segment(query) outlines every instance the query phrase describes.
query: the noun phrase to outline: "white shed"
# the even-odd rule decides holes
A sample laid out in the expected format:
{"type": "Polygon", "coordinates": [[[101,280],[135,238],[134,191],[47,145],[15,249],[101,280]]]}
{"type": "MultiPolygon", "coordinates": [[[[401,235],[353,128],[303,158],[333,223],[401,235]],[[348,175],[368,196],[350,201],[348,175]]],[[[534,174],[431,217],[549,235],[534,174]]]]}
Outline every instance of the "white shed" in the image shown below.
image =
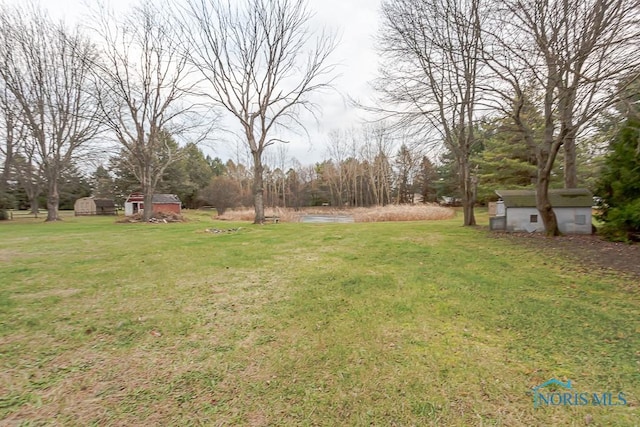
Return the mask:
{"type": "MultiPolygon", "coordinates": [[[[592,234],[592,208],[593,201],[592,194],[586,189],[550,189],[549,198],[558,222],[558,227],[561,233],[568,234],[592,234]]],[[[512,232],[545,232],[544,224],[536,207],[536,192],[532,190],[496,190],[495,192],[502,200],[504,207],[504,214],[492,222],[492,229],[500,229],[512,232]]]]}

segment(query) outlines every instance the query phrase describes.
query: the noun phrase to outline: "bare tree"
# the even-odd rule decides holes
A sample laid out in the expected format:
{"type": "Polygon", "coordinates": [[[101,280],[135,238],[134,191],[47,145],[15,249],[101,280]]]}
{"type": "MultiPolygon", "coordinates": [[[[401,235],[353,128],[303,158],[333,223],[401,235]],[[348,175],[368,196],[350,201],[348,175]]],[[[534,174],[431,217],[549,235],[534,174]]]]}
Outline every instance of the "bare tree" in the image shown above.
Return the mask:
{"type": "Polygon", "coordinates": [[[288,197],[287,199],[290,207],[292,207],[297,211],[303,206],[304,195],[303,191],[305,182],[303,177],[305,174],[302,166],[298,163],[289,169],[286,174],[286,184],[288,197]]]}
{"type": "Polygon", "coordinates": [[[37,143],[31,138],[22,144],[19,151],[14,157],[12,166],[16,173],[16,181],[25,192],[29,202],[31,212],[37,217],[40,209],[39,200],[46,180],[42,169],[42,165],[38,163],[37,143]]]}
{"type": "Polygon", "coordinates": [[[398,150],[395,157],[396,175],[396,189],[397,191],[396,200],[398,204],[414,203],[414,194],[415,190],[414,181],[415,180],[420,159],[409,147],[406,143],[403,143],[398,150]]]}
{"type": "Polygon", "coordinates": [[[559,235],[557,221],[548,197],[548,190],[551,173],[559,150],[564,147],[565,157],[565,187],[570,188],[577,186],[576,157],[576,137],[600,114],[617,101],[626,86],[617,84],[621,78],[640,75],[640,24],[638,11],[640,4],[637,0],[577,0],[573,1],[523,0],[509,0],[499,5],[495,11],[496,20],[485,48],[486,62],[507,85],[494,84],[494,90],[508,101],[503,107],[516,123],[528,145],[536,152],[538,167],[537,192],[537,204],[548,235],[559,235]],[[526,118],[533,108],[541,111],[544,119],[542,138],[534,138],[538,130],[526,118]]]}
{"type": "Polygon", "coordinates": [[[474,209],[476,182],[471,170],[470,156],[475,143],[473,128],[477,103],[477,82],[480,65],[481,35],[480,0],[386,0],[382,5],[383,23],[380,39],[382,53],[388,61],[377,86],[383,97],[383,101],[397,105],[398,109],[391,112],[398,119],[401,126],[418,126],[418,131],[428,134],[435,131],[439,138],[455,156],[464,212],[464,225],[475,225],[474,209]]]}
{"type": "Polygon", "coordinates": [[[180,159],[180,146],[172,142],[174,137],[187,134],[200,124],[192,113],[196,107],[193,103],[187,104],[185,99],[193,88],[194,80],[188,69],[184,42],[176,32],[177,28],[166,11],[146,2],[135,7],[122,19],[118,20],[104,7],[98,11],[96,19],[99,25],[95,29],[103,39],[103,49],[99,75],[100,95],[100,105],[106,117],[106,124],[124,150],[131,170],[139,182],[144,196],[144,217],[148,220],[152,215],[152,198],[158,184],[167,168],[180,159]]]}
{"type": "Polygon", "coordinates": [[[219,216],[223,215],[226,211],[228,209],[237,207],[241,197],[241,191],[239,182],[228,176],[217,176],[212,178],[210,183],[202,192],[202,197],[209,203],[215,207],[219,216]]]}
{"type": "Polygon", "coordinates": [[[333,167],[328,169],[326,175],[331,191],[334,196],[333,205],[340,207],[344,206],[347,192],[346,188],[348,184],[343,164],[347,160],[349,147],[348,140],[348,136],[346,131],[335,129],[329,132],[329,143],[327,147],[327,154],[333,167]]]}
{"type": "MultiPolygon", "coordinates": [[[[15,156],[24,138],[25,127],[19,117],[20,111],[9,91],[4,87],[0,92],[0,135],[3,142],[0,146],[0,155],[2,159],[2,172],[0,175],[0,211],[6,209],[8,204],[6,201],[9,182],[15,169],[15,156]]],[[[2,217],[2,212],[0,212],[0,220],[2,217]]]]}
{"type": "Polygon", "coordinates": [[[239,2],[229,2],[222,0],[189,0],[183,15],[183,26],[189,31],[192,48],[191,62],[201,73],[209,87],[205,95],[216,105],[220,105],[239,121],[252,156],[254,176],[253,189],[256,223],[264,222],[263,181],[263,155],[265,148],[280,140],[272,135],[277,126],[303,126],[299,119],[302,109],[313,111],[310,94],[329,87],[331,83],[333,67],[327,62],[335,46],[335,39],[323,33],[314,38],[308,29],[311,15],[304,0],[246,0],[239,2]]]}
{"type": "Polygon", "coordinates": [[[289,162],[288,155],[288,147],[284,143],[270,148],[276,148],[276,151],[266,150],[263,162],[267,178],[266,189],[267,205],[271,204],[274,207],[278,206],[287,207],[286,177],[287,163],[289,162]]]}
{"type": "Polygon", "coordinates": [[[372,203],[378,206],[383,206],[391,201],[391,178],[392,172],[389,160],[391,158],[394,141],[389,135],[389,130],[384,122],[379,123],[366,125],[362,129],[362,136],[361,155],[366,164],[365,173],[372,196],[372,203]]]}
{"type": "Polygon", "coordinates": [[[83,150],[100,130],[100,114],[90,90],[94,86],[91,80],[92,68],[96,53],[91,43],[77,30],[72,31],[59,24],[55,24],[38,8],[33,6],[28,9],[3,9],[0,18],[0,76],[20,111],[19,116],[29,130],[35,149],[34,157],[46,179],[47,187],[47,221],[58,221],[59,192],[58,187],[61,174],[71,166],[75,158],[83,156],[83,150]]]}

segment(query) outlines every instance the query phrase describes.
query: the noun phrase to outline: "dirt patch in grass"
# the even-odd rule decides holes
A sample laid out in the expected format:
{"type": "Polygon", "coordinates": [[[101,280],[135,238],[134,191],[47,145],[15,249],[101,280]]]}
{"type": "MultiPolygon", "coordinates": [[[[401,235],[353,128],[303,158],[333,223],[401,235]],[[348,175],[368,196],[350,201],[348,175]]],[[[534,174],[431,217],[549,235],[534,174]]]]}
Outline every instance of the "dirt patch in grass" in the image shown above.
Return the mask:
{"type": "Polygon", "coordinates": [[[577,262],[588,268],[591,272],[601,270],[611,270],[640,277],[640,245],[606,241],[596,235],[568,235],[556,237],[548,237],[540,233],[498,233],[492,232],[490,236],[509,240],[517,244],[525,245],[532,248],[577,262]]]}
{"type": "Polygon", "coordinates": [[[12,251],[8,250],[0,250],[0,262],[10,262],[14,254],[12,251]]]}
{"type": "Polygon", "coordinates": [[[151,218],[147,221],[144,220],[144,214],[140,213],[135,214],[130,216],[126,216],[116,222],[125,223],[136,223],[140,222],[159,223],[165,223],[186,222],[186,218],[182,215],[170,212],[154,212],[151,218]]]}

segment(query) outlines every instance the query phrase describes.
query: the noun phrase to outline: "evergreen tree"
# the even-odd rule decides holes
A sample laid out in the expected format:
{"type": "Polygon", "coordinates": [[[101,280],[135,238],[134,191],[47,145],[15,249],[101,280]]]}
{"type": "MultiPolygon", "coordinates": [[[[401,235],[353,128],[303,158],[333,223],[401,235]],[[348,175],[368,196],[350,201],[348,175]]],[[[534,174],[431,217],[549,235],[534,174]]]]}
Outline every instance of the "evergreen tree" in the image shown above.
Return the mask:
{"type": "Polygon", "coordinates": [[[187,181],[183,187],[182,192],[179,196],[185,205],[189,208],[197,208],[205,203],[200,197],[200,192],[208,185],[215,174],[209,163],[200,148],[194,143],[188,143],[181,149],[183,157],[179,164],[186,171],[187,181]]]}
{"type": "Polygon", "coordinates": [[[81,173],[76,166],[72,166],[62,173],[59,184],[59,210],[73,210],[75,202],[77,199],[90,196],[92,192],[92,186],[90,180],[81,173]]]}
{"type": "Polygon", "coordinates": [[[612,142],[605,160],[598,190],[598,194],[603,198],[603,202],[600,217],[605,223],[602,231],[605,236],[613,240],[625,240],[629,239],[640,240],[640,120],[636,118],[629,118],[624,126],[619,132],[616,139],[612,142]]]}
{"type": "Polygon", "coordinates": [[[499,119],[480,131],[484,149],[474,157],[474,162],[477,166],[479,183],[478,192],[478,200],[484,203],[496,197],[494,191],[498,189],[516,189],[530,187],[535,184],[537,175],[536,156],[532,148],[527,145],[518,132],[509,125],[507,119],[499,119]]]}
{"type": "Polygon", "coordinates": [[[436,201],[447,204],[457,204],[461,199],[461,195],[455,159],[450,151],[446,151],[439,157],[436,169],[438,178],[435,184],[436,192],[436,201]]]}
{"type": "Polygon", "coordinates": [[[437,188],[438,176],[436,168],[429,158],[427,156],[423,156],[416,180],[416,185],[421,194],[423,203],[436,202],[437,200],[437,188]]]}
{"type": "Polygon", "coordinates": [[[208,154],[206,157],[206,162],[208,163],[211,170],[214,176],[221,176],[225,174],[226,172],[226,166],[224,162],[218,157],[213,158],[213,160],[208,154]]]}
{"type": "Polygon", "coordinates": [[[114,192],[114,181],[108,170],[103,165],[99,165],[96,170],[92,175],[91,179],[91,183],[93,190],[93,195],[95,198],[114,199],[115,195],[114,192]]]}
{"type": "Polygon", "coordinates": [[[398,204],[413,203],[414,187],[414,175],[417,162],[413,154],[405,144],[402,144],[397,153],[395,158],[396,176],[396,200],[398,204]]]}

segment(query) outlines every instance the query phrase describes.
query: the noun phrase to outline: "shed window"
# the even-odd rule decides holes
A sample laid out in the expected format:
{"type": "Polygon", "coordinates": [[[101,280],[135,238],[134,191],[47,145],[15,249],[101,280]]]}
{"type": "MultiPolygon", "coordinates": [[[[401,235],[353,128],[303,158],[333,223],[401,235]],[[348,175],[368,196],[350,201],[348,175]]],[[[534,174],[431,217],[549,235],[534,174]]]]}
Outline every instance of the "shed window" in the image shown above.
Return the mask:
{"type": "Polygon", "coordinates": [[[538,221],[538,216],[537,214],[533,214],[531,215],[530,216],[530,223],[537,223],[538,221]]]}
{"type": "Polygon", "coordinates": [[[586,215],[576,215],[575,218],[575,224],[578,225],[585,225],[586,223],[586,215]]]}

